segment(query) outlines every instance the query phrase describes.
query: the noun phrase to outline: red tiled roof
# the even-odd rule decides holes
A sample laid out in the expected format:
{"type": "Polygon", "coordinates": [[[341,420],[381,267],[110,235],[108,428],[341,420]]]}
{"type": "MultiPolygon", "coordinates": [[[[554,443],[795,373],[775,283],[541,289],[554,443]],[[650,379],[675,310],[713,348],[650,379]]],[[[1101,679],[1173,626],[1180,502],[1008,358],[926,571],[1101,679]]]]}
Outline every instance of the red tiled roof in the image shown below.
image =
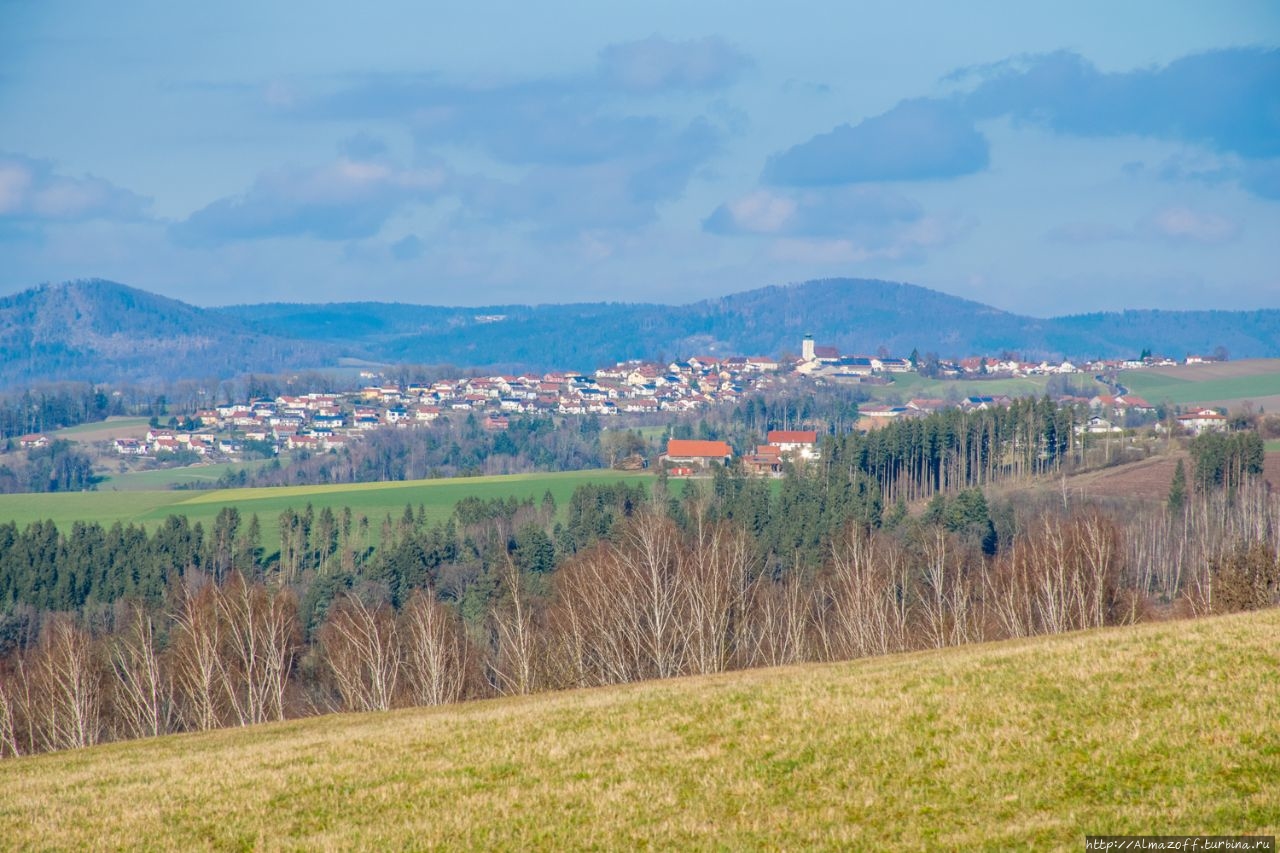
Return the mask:
{"type": "Polygon", "coordinates": [[[811,444],[816,443],[817,437],[816,431],[793,430],[774,430],[767,433],[767,442],[770,444],[791,443],[802,444],[806,443],[811,444]]]}
{"type": "Polygon", "coordinates": [[[667,455],[671,457],[692,457],[721,458],[733,455],[728,443],[722,441],[690,440],[671,439],[668,443],[667,455]]]}

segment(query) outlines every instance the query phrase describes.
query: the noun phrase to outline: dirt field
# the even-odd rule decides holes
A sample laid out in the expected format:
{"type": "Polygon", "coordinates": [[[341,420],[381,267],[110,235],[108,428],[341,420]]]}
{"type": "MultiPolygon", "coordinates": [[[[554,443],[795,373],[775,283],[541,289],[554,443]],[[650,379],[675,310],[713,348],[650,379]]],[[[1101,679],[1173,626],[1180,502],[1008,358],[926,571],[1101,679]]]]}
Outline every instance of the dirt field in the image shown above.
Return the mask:
{"type": "MultiPolygon", "coordinates": [[[[1093,497],[1127,497],[1155,501],[1163,501],[1167,498],[1178,459],[1182,458],[1190,476],[1190,457],[1184,454],[1180,456],[1161,456],[1072,477],[1067,480],[1067,487],[1074,492],[1093,497]]],[[[1263,477],[1274,491],[1280,488],[1280,452],[1266,453],[1263,477]]]]}

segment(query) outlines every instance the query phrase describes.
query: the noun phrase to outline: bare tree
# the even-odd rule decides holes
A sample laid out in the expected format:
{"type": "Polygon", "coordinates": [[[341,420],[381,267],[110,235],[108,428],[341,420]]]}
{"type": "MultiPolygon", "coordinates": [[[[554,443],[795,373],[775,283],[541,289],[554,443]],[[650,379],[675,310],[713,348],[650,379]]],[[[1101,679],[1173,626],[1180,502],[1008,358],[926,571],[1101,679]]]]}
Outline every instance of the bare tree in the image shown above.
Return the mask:
{"type": "Polygon", "coordinates": [[[112,669],[116,677],[116,717],[126,737],[153,737],[172,731],[175,713],[173,686],[167,673],[163,672],[155,647],[153,618],[141,605],[134,605],[130,610],[128,629],[123,634],[114,638],[111,650],[112,669]]]}
{"type": "Polygon", "coordinates": [[[226,705],[222,658],[223,627],[218,610],[217,589],[209,582],[194,593],[184,590],[176,609],[172,634],[175,679],[183,716],[188,726],[198,730],[210,730],[222,724],[222,708],[226,705]]]}
{"type": "Polygon", "coordinates": [[[7,756],[16,757],[21,755],[17,734],[17,715],[16,700],[10,699],[8,685],[0,679],[0,759],[7,756]]]}
{"type": "Polygon", "coordinates": [[[400,674],[401,658],[399,634],[394,617],[387,605],[369,606],[354,595],[347,594],[332,606],[318,636],[324,659],[332,676],[334,685],[346,710],[360,711],[385,710],[391,708],[400,674]]]}
{"type": "Polygon", "coordinates": [[[687,671],[696,674],[720,672],[727,669],[737,654],[744,635],[745,610],[753,573],[751,544],[745,531],[723,523],[711,524],[698,517],[691,546],[684,550],[678,563],[675,587],[669,594],[677,596],[681,608],[679,624],[687,671]]]}
{"type": "Polygon", "coordinates": [[[404,645],[406,679],[414,701],[422,705],[438,705],[457,701],[461,697],[466,667],[465,639],[456,618],[448,609],[429,594],[420,590],[415,592],[403,611],[401,633],[404,645]]]}
{"type": "Polygon", "coordinates": [[[491,666],[494,683],[500,693],[510,695],[524,695],[536,690],[535,662],[537,647],[532,613],[528,604],[520,570],[509,556],[502,576],[508,595],[507,603],[493,611],[491,618],[496,636],[496,654],[491,666]]]}
{"type": "Polygon", "coordinates": [[[101,737],[103,686],[101,669],[90,637],[66,616],[58,615],[46,624],[32,669],[34,680],[37,687],[34,709],[39,735],[45,748],[51,750],[83,747],[96,744],[101,737]]]}
{"type": "Polygon", "coordinates": [[[292,592],[285,590],[272,594],[261,584],[249,584],[239,572],[233,572],[214,599],[219,620],[223,623],[226,652],[221,658],[220,671],[232,709],[241,725],[284,719],[284,697],[297,646],[296,604],[292,592]]]}
{"type": "Polygon", "coordinates": [[[780,666],[813,659],[813,646],[810,635],[814,603],[810,585],[800,578],[798,571],[786,574],[779,582],[757,584],[752,591],[748,603],[748,610],[745,666],[780,666]]]}
{"type": "Polygon", "coordinates": [[[623,528],[619,544],[615,550],[618,565],[630,593],[635,596],[640,620],[638,641],[650,677],[666,678],[679,674],[682,666],[683,650],[679,642],[677,575],[681,546],[679,532],[672,520],[655,507],[649,506],[635,514],[623,528]]]}
{"type": "Polygon", "coordinates": [[[609,543],[600,543],[578,555],[557,571],[555,604],[550,615],[554,646],[564,660],[558,667],[566,686],[587,686],[628,682],[642,678],[648,670],[642,639],[644,632],[644,604],[632,586],[636,578],[624,570],[617,548],[609,543]]]}
{"type": "Polygon", "coordinates": [[[909,584],[907,559],[900,546],[868,532],[862,524],[853,523],[833,545],[831,558],[821,591],[826,604],[823,622],[828,657],[838,659],[903,651],[907,642],[909,584]]]}

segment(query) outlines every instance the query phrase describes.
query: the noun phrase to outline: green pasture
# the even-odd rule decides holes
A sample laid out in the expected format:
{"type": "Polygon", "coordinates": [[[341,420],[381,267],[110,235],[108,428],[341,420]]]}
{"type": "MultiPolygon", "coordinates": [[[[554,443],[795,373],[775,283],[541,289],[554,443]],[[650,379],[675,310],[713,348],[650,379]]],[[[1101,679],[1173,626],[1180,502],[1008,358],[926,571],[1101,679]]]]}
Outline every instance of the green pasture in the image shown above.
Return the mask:
{"type": "MultiPolygon", "coordinates": [[[[864,386],[877,402],[895,402],[904,403],[911,398],[934,398],[956,401],[968,396],[1007,395],[1011,397],[1042,396],[1046,391],[1049,377],[1033,377],[978,380],[970,379],[931,379],[913,373],[893,374],[894,384],[887,386],[864,386]]],[[[1090,377],[1079,375],[1071,377],[1073,387],[1089,389],[1089,393],[1096,393],[1106,389],[1090,377]]]]}
{"type": "Polygon", "coordinates": [[[1241,401],[1280,394],[1280,361],[1277,361],[1277,371],[1272,373],[1197,381],[1141,370],[1122,372],[1118,380],[1132,392],[1143,397],[1153,404],[1168,402],[1176,405],[1237,400],[1241,401]]]}
{"type": "Polygon", "coordinates": [[[270,459],[243,463],[220,463],[108,475],[98,486],[100,491],[141,491],[162,490],[185,486],[202,486],[215,484],[225,474],[258,468],[268,464],[270,459]]]}
{"type": "Polygon", "coordinates": [[[244,518],[257,513],[262,527],[264,545],[269,549],[277,543],[279,514],[287,508],[302,511],[309,502],[317,512],[327,506],[336,511],[349,506],[357,518],[362,514],[375,523],[388,514],[398,518],[406,505],[423,506],[428,519],[446,519],[460,500],[469,497],[487,499],[512,497],[540,499],[549,490],[562,510],[567,505],[575,488],[586,483],[610,483],[633,479],[649,484],[653,475],[603,470],[572,472],[335,485],[210,490],[194,492],[169,490],[0,495],[0,523],[12,521],[21,526],[39,520],[52,520],[62,528],[76,521],[96,521],[107,526],[116,521],[152,526],[173,513],[210,525],[224,506],[235,506],[244,518]]]}
{"type": "Polygon", "coordinates": [[[149,423],[149,419],[144,417],[117,417],[102,421],[97,421],[85,423],[57,430],[50,433],[51,437],[72,439],[82,434],[99,432],[109,428],[117,428],[121,430],[127,430],[145,426],[149,423]]]}

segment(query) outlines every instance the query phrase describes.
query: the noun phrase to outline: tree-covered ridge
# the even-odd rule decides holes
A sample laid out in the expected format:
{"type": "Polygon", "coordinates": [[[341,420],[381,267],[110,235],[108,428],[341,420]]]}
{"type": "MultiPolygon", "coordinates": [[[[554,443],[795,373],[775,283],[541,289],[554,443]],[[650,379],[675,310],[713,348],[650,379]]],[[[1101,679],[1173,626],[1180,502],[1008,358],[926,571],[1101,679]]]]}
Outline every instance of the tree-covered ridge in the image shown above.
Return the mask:
{"type": "Polygon", "coordinates": [[[1280,356],[1280,311],[1224,312],[1122,312],[1042,319],[1018,315],[914,285],[873,280],[831,279],[763,288],[677,306],[637,303],[478,306],[463,308],[372,303],[278,304],[200,308],[117,284],[97,280],[40,287],[0,300],[0,387],[58,378],[94,381],[153,381],[231,377],[246,372],[335,366],[341,358],[397,363],[436,364],[521,370],[587,370],[630,358],[674,358],[706,353],[773,356],[797,350],[805,333],[849,352],[936,352],[947,358],[1012,351],[1029,356],[1085,358],[1131,356],[1147,347],[1175,355],[1226,348],[1234,358],[1280,356]]]}

